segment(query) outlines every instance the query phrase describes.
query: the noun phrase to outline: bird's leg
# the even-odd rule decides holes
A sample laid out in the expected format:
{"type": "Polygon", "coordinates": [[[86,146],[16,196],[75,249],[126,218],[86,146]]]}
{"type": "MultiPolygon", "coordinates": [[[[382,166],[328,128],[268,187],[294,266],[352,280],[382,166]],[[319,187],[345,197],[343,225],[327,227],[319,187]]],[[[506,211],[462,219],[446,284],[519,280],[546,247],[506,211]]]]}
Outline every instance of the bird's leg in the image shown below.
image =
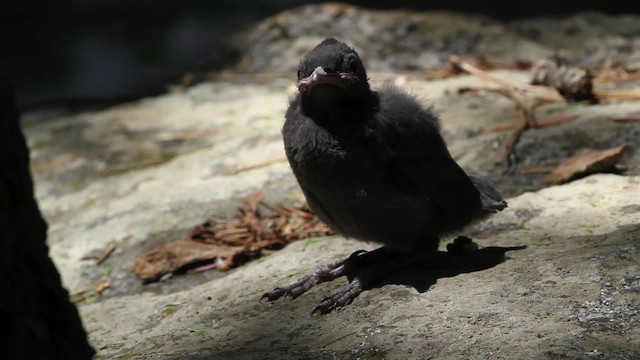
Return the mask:
{"type": "Polygon", "coordinates": [[[286,286],[276,288],[273,290],[264,294],[261,299],[266,299],[272,301],[284,296],[288,296],[295,298],[306,292],[314,286],[320,283],[331,281],[339,277],[346,275],[354,269],[374,261],[378,258],[378,254],[382,252],[382,248],[369,252],[362,250],[356,251],[347,259],[318,266],[311,273],[306,275],[295,282],[286,286]]]}
{"type": "Polygon", "coordinates": [[[359,277],[355,277],[350,280],[349,284],[338,291],[326,297],[313,309],[312,314],[318,312],[321,314],[325,314],[350,304],[365,288],[359,277]]]}
{"type": "MultiPolygon", "coordinates": [[[[319,305],[314,308],[313,312],[325,314],[349,304],[363,291],[372,288],[385,277],[406,266],[413,264],[420,259],[424,262],[436,255],[438,241],[425,242],[436,246],[422,248],[410,253],[395,251],[382,247],[369,253],[359,255],[353,260],[360,260],[357,262],[345,263],[345,273],[349,280],[349,284],[336,292],[323,299],[319,305]]],[[[461,256],[477,251],[479,246],[469,238],[464,236],[460,236],[447,246],[448,255],[461,256]]]]}
{"type": "Polygon", "coordinates": [[[346,275],[349,280],[348,285],[323,300],[313,311],[325,314],[349,304],[363,291],[371,288],[384,277],[401,267],[407,264],[407,260],[414,257],[392,252],[383,247],[369,252],[361,250],[353,253],[348,259],[319,266],[311,273],[289,285],[277,288],[264,294],[261,299],[272,301],[284,296],[295,298],[306,292],[318,283],[331,281],[338,277],[346,275]]]}
{"type": "Polygon", "coordinates": [[[306,292],[318,283],[330,281],[340,276],[344,275],[344,264],[346,260],[343,260],[335,262],[321,265],[314,269],[312,273],[308,274],[291,284],[282,287],[278,287],[264,294],[261,298],[270,301],[276,300],[283,296],[288,296],[295,298],[306,292]]]}
{"type": "Polygon", "coordinates": [[[350,304],[362,291],[370,289],[383,278],[409,263],[414,258],[414,254],[407,256],[406,253],[395,252],[383,247],[381,247],[371,252],[360,255],[354,259],[359,261],[345,264],[346,270],[346,274],[349,280],[349,284],[336,292],[324,298],[319,305],[314,308],[313,313],[318,312],[322,315],[350,304]]]}

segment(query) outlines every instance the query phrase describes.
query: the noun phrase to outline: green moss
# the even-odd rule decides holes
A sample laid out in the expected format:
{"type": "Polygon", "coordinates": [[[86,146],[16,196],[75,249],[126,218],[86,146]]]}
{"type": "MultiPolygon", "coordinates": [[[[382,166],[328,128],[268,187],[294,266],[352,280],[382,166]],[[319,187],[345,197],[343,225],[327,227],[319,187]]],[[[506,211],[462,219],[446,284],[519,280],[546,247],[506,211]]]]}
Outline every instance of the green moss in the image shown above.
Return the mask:
{"type": "Polygon", "coordinates": [[[105,344],[98,346],[99,351],[100,350],[104,350],[108,349],[113,350],[117,350],[121,348],[126,344],[123,343],[107,343],[109,344],[105,344]]]}
{"type": "Polygon", "coordinates": [[[154,155],[150,155],[146,152],[141,152],[135,160],[109,167],[105,170],[101,171],[99,175],[106,176],[116,175],[129,172],[133,170],[143,169],[149,167],[165,163],[173,159],[178,155],[174,153],[162,152],[154,155]]]}
{"type": "Polygon", "coordinates": [[[173,314],[178,310],[174,307],[170,307],[168,308],[164,308],[161,312],[164,316],[168,316],[173,314]]]}
{"type": "Polygon", "coordinates": [[[217,329],[219,328],[215,325],[210,325],[212,326],[208,326],[199,328],[188,328],[186,329],[190,332],[207,332],[212,331],[217,329]]]}
{"type": "Polygon", "coordinates": [[[306,248],[310,245],[319,241],[320,240],[314,237],[310,237],[306,239],[305,239],[301,247],[301,251],[305,251],[306,248]]]}
{"type": "Polygon", "coordinates": [[[49,147],[51,144],[50,140],[40,139],[36,140],[30,145],[31,150],[36,149],[47,147],[49,147]]]}

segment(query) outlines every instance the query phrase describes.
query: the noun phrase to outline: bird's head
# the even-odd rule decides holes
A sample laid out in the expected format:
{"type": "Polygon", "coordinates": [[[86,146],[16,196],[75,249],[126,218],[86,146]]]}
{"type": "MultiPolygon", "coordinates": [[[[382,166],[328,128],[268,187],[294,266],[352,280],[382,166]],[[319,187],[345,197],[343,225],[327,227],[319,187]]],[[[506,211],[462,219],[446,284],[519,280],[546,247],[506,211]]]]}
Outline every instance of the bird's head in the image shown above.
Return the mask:
{"type": "Polygon", "coordinates": [[[303,57],[299,65],[297,87],[303,101],[303,110],[307,113],[314,113],[317,107],[327,109],[356,103],[360,100],[366,99],[371,93],[369,87],[366,71],[359,56],[354,49],[336,39],[330,38],[323,41],[303,57]]]}

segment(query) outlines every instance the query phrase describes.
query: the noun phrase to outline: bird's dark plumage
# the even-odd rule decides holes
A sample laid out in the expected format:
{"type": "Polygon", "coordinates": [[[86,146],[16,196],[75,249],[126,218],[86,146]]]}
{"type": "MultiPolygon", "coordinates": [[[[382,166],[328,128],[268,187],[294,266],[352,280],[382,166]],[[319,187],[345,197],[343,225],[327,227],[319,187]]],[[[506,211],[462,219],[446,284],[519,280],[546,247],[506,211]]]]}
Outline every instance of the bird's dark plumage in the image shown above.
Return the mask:
{"type": "Polygon", "coordinates": [[[393,87],[387,87],[376,93],[369,88],[366,71],[357,53],[347,45],[334,39],[327,39],[312,50],[301,60],[298,73],[298,94],[291,100],[283,130],[284,145],[289,162],[311,208],[335,231],[345,236],[359,240],[379,243],[394,253],[411,253],[437,250],[440,236],[457,230],[485,216],[503,209],[507,205],[496,190],[483,179],[467,176],[450,155],[440,133],[438,119],[432,108],[423,106],[411,96],[393,87]]]}

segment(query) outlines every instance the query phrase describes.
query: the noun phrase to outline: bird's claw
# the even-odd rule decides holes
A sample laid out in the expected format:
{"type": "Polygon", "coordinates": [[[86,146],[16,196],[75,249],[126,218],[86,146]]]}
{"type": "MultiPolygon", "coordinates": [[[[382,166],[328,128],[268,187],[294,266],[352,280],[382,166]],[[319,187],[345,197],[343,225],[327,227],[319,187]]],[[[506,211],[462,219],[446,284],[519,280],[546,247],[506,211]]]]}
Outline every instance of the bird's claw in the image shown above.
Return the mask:
{"type": "Polygon", "coordinates": [[[335,293],[323,299],[318,306],[313,309],[312,314],[316,313],[325,314],[350,304],[364,289],[378,279],[377,271],[373,271],[372,264],[375,264],[385,258],[387,252],[382,248],[372,251],[368,251],[360,250],[352,253],[348,259],[339,261],[332,263],[319,266],[311,273],[303,277],[297,281],[289,285],[277,288],[264,294],[260,300],[274,301],[282,297],[288,297],[295,298],[306,292],[314,286],[319,283],[331,281],[346,274],[349,279],[349,284],[335,293]]]}
{"type": "Polygon", "coordinates": [[[350,304],[364,289],[360,280],[355,277],[349,284],[341,289],[337,292],[324,298],[312,311],[312,315],[318,313],[322,315],[326,314],[350,304]]]}
{"type": "Polygon", "coordinates": [[[290,297],[294,299],[303,294],[319,283],[329,281],[341,276],[344,275],[344,260],[319,266],[311,273],[303,277],[297,281],[289,285],[281,287],[278,287],[262,295],[260,301],[267,299],[267,301],[273,301],[283,297],[290,297]]]}
{"type": "Polygon", "coordinates": [[[260,303],[261,302],[266,299],[268,301],[272,301],[276,300],[286,294],[286,290],[282,289],[284,288],[277,287],[271,291],[264,293],[260,299],[260,303]]]}

